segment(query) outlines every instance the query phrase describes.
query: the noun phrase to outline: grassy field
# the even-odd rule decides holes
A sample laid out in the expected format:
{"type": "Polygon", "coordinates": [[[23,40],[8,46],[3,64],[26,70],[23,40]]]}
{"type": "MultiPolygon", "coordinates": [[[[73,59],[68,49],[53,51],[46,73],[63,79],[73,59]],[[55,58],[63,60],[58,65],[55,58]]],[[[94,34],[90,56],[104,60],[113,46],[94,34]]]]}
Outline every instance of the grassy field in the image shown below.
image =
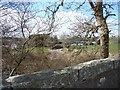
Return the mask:
{"type": "Polygon", "coordinates": [[[119,54],[118,53],[119,48],[117,47],[120,47],[120,45],[118,43],[118,38],[116,37],[111,37],[109,40],[109,52],[113,55],[119,54]]]}
{"type": "Polygon", "coordinates": [[[118,44],[113,44],[109,45],[109,52],[112,54],[118,54],[118,44]]]}
{"type": "MultiPolygon", "coordinates": [[[[70,49],[83,49],[87,51],[92,52],[98,51],[99,53],[100,47],[99,45],[89,45],[87,46],[71,46],[70,49]]],[[[116,43],[111,43],[113,44],[109,44],[109,52],[110,54],[115,56],[116,55],[118,54],[118,50],[120,46],[120,44],[116,43]]]]}
{"type": "MultiPolygon", "coordinates": [[[[112,38],[110,38],[109,43],[109,53],[113,55],[119,54],[118,53],[118,48],[119,50],[118,46],[120,46],[118,43],[118,38],[114,37],[112,38]]],[[[99,45],[88,45],[86,46],[72,46],[68,48],[71,49],[76,49],[81,50],[79,49],[84,50],[85,50],[89,52],[94,52],[98,51],[99,53],[100,47],[99,45]]],[[[31,52],[34,54],[45,52],[48,52],[49,51],[48,48],[34,48],[31,52]]]]}

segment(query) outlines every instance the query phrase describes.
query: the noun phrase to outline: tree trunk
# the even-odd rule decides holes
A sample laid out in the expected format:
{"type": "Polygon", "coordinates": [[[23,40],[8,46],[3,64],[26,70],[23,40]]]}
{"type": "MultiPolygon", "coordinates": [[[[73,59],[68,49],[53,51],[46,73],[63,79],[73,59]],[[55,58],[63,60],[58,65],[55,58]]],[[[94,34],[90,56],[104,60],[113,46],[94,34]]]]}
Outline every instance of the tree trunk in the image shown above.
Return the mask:
{"type": "Polygon", "coordinates": [[[100,57],[103,58],[107,58],[109,55],[109,30],[105,19],[104,18],[98,19],[98,17],[96,17],[97,23],[102,23],[99,25],[101,25],[99,29],[100,29],[100,57]]]}
{"type": "Polygon", "coordinates": [[[107,58],[109,55],[109,30],[106,22],[106,18],[104,18],[103,11],[103,6],[102,8],[103,4],[103,0],[96,0],[96,5],[95,7],[92,1],[93,0],[88,0],[90,5],[94,12],[94,15],[96,19],[98,27],[100,31],[100,57],[103,58],[107,58]]]}
{"type": "Polygon", "coordinates": [[[100,57],[103,58],[107,58],[109,55],[109,31],[106,21],[106,17],[105,19],[103,15],[103,11],[102,4],[103,4],[102,0],[98,0],[97,2],[97,6],[95,10],[95,16],[98,26],[98,27],[100,31],[100,57]]]}

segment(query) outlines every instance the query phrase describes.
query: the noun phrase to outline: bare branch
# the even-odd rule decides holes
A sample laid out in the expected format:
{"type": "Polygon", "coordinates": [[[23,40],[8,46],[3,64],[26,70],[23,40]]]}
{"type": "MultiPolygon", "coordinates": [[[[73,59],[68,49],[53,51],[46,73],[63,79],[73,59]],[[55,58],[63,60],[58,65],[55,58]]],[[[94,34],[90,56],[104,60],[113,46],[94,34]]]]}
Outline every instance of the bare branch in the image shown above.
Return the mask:
{"type": "Polygon", "coordinates": [[[92,1],[93,0],[88,0],[88,1],[90,5],[93,10],[94,11],[95,11],[95,7],[92,1]]]}
{"type": "Polygon", "coordinates": [[[81,8],[79,7],[81,7],[85,4],[86,0],[83,0],[85,1],[81,4],[76,8],[75,9],[77,10],[81,8]]]}
{"type": "Polygon", "coordinates": [[[114,14],[109,14],[105,16],[105,20],[106,19],[110,16],[117,16],[114,14]]]}

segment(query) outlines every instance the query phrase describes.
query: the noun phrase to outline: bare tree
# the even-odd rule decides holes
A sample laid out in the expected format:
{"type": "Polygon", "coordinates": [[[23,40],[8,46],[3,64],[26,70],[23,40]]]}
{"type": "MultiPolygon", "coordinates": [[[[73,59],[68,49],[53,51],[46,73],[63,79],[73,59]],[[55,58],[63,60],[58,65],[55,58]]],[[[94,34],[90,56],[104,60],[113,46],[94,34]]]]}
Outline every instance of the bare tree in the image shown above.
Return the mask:
{"type": "MultiPolygon", "coordinates": [[[[32,9],[32,4],[28,2],[26,3],[12,3],[10,2],[6,4],[6,5],[8,12],[10,12],[9,14],[2,16],[1,23],[1,27],[3,34],[3,41],[5,37],[12,37],[11,40],[13,43],[13,40],[12,39],[19,38],[18,41],[19,39],[21,46],[19,51],[19,53],[17,49],[13,49],[16,50],[14,54],[13,55],[13,50],[10,50],[9,52],[8,48],[6,49],[11,57],[12,61],[14,65],[14,67],[9,66],[10,70],[10,76],[15,74],[15,72],[23,61],[25,60],[27,56],[30,51],[30,49],[29,49],[32,42],[29,41],[32,40],[28,37],[32,34],[33,30],[39,31],[42,29],[39,27],[35,27],[37,26],[37,22],[32,23],[32,25],[30,25],[32,21],[36,19],[36,12],[33,12],[32,9]],[[20,56],[18,57],[16,57],[16,54],[20,56]]],[[[9,42],[8,43],[9,45],[9,42]]],[[[10,49],[10,46],[9,47],[10,49]]]]}
{"type": "Polygon", "coordinates": [[[76,35],[82,37],[82,38],[86,38],[87,39],[88,38],[95,37],[95,34],[98,33],[98,28],[95,24],[95,21],[93,21],[94,19],[93,18],[89,20],[85,19],[84,20],[78,17],[76,17],[76,21],[78,21],[72,24],[72,28],[68,28],[72,30],[73,30],[74,33],[76,33],[76,35]],[[92,21],[92,19],[93,19],[93,20],[92,21]]]}
{"type": "Polygon", "coordinates": [[[56,28],[59,24],[60,23],[56,24],[56,14],[59,10],[61,6],[62,7],[64,3],[64,0],[60,0],[59,2],[51,3],[49,3],[49,4],[44,11],[46,14],[47,18],[45,23],[46,23],[48,27],[47,28],[47,29],[51,35],[51,32],[54,32],[56,28]]]}
{"type": "MultiPolygon", "coordinates": [[[[12,37],[14,40],[15,36],[21,35],[19,37],[23,36],[23,42],[24,43],[20,42],[22,47],[21,48],[20,57],[18,58],[15,56],[13,56],[12,52],[8,50],[10,52],[8,52],[12,58],[14,60],[11,62],[16,61],[14,62],[15,64],[14,68],[9,66],[11,68],[10,71],[10,76],[13,75],[14,75],[14,73],[17,69],[23,60],[25,59],[28,52],[28,50],[26,50],[27,46],[29,46],[28,44],[28,40],[26,36],[25,35],[26,31],[25,33],[25,29],[28,30],[28,27],[27,26],[25,27],[26,22],[32,18],[26,15],[28,15],[28,10],[29,12],[28,8],[30,4],[30,3],[25,4],[21,3],[21,6],[19,2],[19,4],[13,3],[9,3],[5,6],[11,8],[10,14],[5,15],[7,16],[2,17],[4,21],[6,18],[6,22],[4,24],[0,24],[2,25],[3,37],[3,41],[5,37],[12,37]],[[15,12],[12,12],[12,8],[16,8],[15,12]],[[10,22],[13,24],[8,23],[10,22]]],[[[10,46],[9,47],[10,49],[10,46]]]]}
{"type": "MultiPolygon", "coordinates": [[[[108,28],[108,25],[106,21],[109,16],[114,16],[116,15],[112,13],[109,9],[113,9],[113,4],[107,3],[103,3],[103,0],[96,0],[96,2],[91,1],[93,0],[88,0],[88,2],[91,7],[93,12],[94,12],[93,16],[95,17],[97,24],[96,28],[97,26],[97,28],[100,32],[100,54],[101,58],[107,58],[109,55],[109,32],[110,32],[108,28]]],[[[84,5],[85,1],[81,4],[79,3],[75,6],[79,8],[75,8],[74,10],[78,10],[76,11],[80,10],[80,8],[84,5]]],[[[84,26],[86,24],[88,27],[89,22],[85,23],[84,22],[84,26]]],[[[87,35],[91,32],[87,31],[85,32],[89,33],[85,35],[87,35]]]]}
{"type": "MultiPolygon", "coordinates": [[[[63,0],[58,5],[56,2],[56,6],[57,7],[53,8],[50,6],[47,7],[46,10],[43,10],[45,14],[45,15],[40,16],[36,16],[39,14],[39,11],[36,12],[34,8],[34,4],[33,4],[29,2],[15,3],[17,2],[10,2],[6,4],[7,9],[6,10],[11,13],[7,14],[3,13],[1,17],[3,18],[0,21],[1,21],[0,23],[3,34],[3,37],[13,37],[13,40],[15,37],[19,37],[21,40],[20,44],[21,44],[20,50],[18,52],[18,49],[13,49],[17,51],[15,51],[14,56],[12,50],[11,50],[8,52],[11,57],[11,59],[14,65],[14,67],[9,66],[10,70],[10,76],[14,75],[21,64],[26,58],[28,55],[30,51],[34,49],[34,47],[31,48],[32,40],[34,37],[31,38],[30,36],[35,33],[38,34],[46,32],[49,34],[50,34],[54,31],[58,24],[55,24],[55,15],[57,11],[58,11],[60,7],[63,3],[63,0]],[[20,55],[18,56],[20,57],[16,57],[16,54],[20,55]],[[48,13],[49,12],[51,13],[48,13]]],[[[4,10],[2,9],[0,10],[4,12],[4,10]]],[[[7,47],[6,50],[8,50],[7,47]]]]}
{"type": "MultiPolygon", "coordinates": [[[[93,0],[88,0],[91,7],[94,12],[94,16],[95,16],[97,23],[98,26],[100,30],[100,50],[101,58],[107,58],[109,55],[109,31],[108,26],[106,22],[106,20],[109,16],[114,15],[116,14],[112,14],[108,12],[106,12],[106,16],[104,16],[103,11],[103,10],[105,6],[104,4],[103,6],[103,0],[96,0],[96,5],[91,1],[93,0]]],[[[108,3],[107,5],[111,7],[108,3]]]]}

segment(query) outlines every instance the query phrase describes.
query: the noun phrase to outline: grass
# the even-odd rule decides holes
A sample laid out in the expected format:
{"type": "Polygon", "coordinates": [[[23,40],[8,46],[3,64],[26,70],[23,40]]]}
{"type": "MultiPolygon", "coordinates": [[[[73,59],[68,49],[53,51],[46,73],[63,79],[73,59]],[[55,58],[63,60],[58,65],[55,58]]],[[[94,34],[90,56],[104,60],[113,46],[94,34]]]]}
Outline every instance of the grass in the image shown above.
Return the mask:
{"type": "Polygon", "coordinates": [[[32,49],[31,52],[34,53],[44,52],[48,52],[48,48],[40,48],[36,47],[32,49]]]}
{"type": "Polygon", "coordinates": [[[109,45],[109,52],[112,54],[118,54],[118,44],[113,44],[109,45]]]}
{"type": "Polygon", "coordinates": [[[72,46],[68,49],[83,49],[89,51],[99,50],[99,45],[88,45],[86,46],[72,46]]]}
{"type": "MultiPolygon", "coordinates": [[[[72,46],[68,49],[85,49],[87,51],[91,52],[98,51],[99,53],[100,46],[98,45],[88,45],[87,47],[83,46],[82,47],[80,46],[72,46]]],[[[119,50],[118,46],[119,48],[120,46],[119,44],[115,44],[113,43],[109,45],[109,53],[111,53],[113,55],[118,54],[118,48],[119,50]]]]}

